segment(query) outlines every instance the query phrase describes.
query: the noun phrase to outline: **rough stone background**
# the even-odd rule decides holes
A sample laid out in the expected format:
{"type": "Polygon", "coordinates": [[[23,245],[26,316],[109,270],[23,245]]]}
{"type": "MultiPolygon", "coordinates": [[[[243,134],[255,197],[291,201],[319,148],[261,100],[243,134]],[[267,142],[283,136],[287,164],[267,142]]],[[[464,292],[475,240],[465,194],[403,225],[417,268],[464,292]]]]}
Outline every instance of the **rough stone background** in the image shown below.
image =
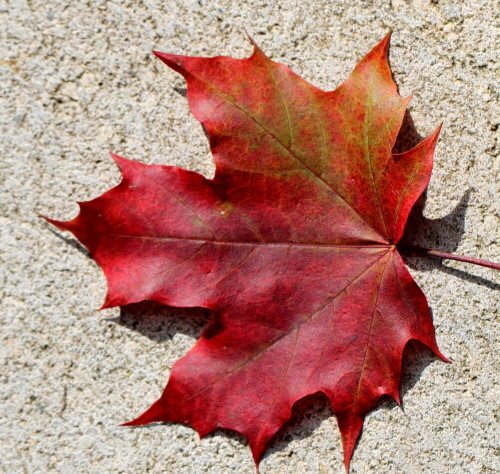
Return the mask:
{"type": "MultiPolygon", "coordinates": [[[[108,156],[108,150],[149,163],[175,164],[210,175],[213,170],[207,142],[200,127],[191,116],[185,99],[178,91],[184,81],[152,56],[150,49],[193,55],[248,56],[252,49],[243,32],[245,26],[272,59],[283,62],[320,88],[331,89],[344,80],[355,64],[391,27],[394,31],[389,59],[402,95],[414,94],[410,110],[419,133],[424,136],[445,120],[425,209],[412,237],[419,244],[493,260],[500,260],[498,114],[499,3],[487,0],[345,1],[338,0],[164,1],[110,1],[0,0],[1,287],[0,384],[0,471],[7,473],[82,472],[255,473],[249,449],[241,436],[220,431],[201,441],[192,429],[175,424],[136,429],[116,426],[140,413],[160,395],[173,363],[190,349],[208,319],[202,311],[178,311],[146,306],[97,312],[105,292],[105,279],[96,264],[67,236],[53,230],[36,213],[64,220],[77,214],[76,201],[94,198],[119,181],[119,172],[108,156]]],[[[387,400],[367,418],[364,434],[353,459],[352,473],[483,473],[500,471],[498,410],[500,401],[498,356],[499,274],[489,269],[408,256],[407,261],[431,303],[441,350],[456,361],[451,365],[438,362],[427,350],[417,357],[416,346],[407,351],[403,383],[404,411],[387,400]]],[[[335,418],[323,398],[310,399],[272,444],[261,465],[261,473],[343,473],[340,444],[335,418]]]]}

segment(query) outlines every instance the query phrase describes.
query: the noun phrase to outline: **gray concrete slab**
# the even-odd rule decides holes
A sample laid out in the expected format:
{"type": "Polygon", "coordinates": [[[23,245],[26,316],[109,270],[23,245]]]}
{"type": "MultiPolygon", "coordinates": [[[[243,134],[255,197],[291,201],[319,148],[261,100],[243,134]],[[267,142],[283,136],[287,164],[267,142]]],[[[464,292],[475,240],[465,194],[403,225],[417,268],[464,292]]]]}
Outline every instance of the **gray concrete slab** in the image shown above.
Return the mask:
{"type": "MultiPolygon", "coordinates": [[[[0,2],[0,169],[1,271],[0,354],[0,472],[84,472],[253,473],[254,469],[249,448],[237,434],[217,433],[201,441],[192,429],[175,424],[135,430],[116,426],[138,414],[159,396],[174,362],[190,349],[207,319],[201,312],[150,310],[148,323],[140,323],[131,312],[121,314],[118,308],[96,313],[105,293],[105,279],[96,264],[37,217],[37,212],[65,220],[77,215],[76,201],[94,198],[120,180],[107,150],[148,163],[174,164],[210,175],[213,171],[209,149],[201,128],[190,115],[185,98],[174,89],[184,82],[151,55],[150,49],[193,55],[249,55],[251,48],[242,31],[245,26],[272,59],[285,63],[320,88],[332,89],[347,77],[354,64],[392,27],[391,63],[403,96],[413,93],[411,112],[418,131],[424,136],[445,120],[425,210],[428,220],[418,243],[492,260],[499,260],[500,185],[498,147],[498,3],[492,1],[404,0],[347,2],[338,0],[292,1],[103,1],[12,0],[0,2]],[[467,205],[460,199],[469,191],[467,205]]],[[[495,416],[499,409],[498,360],[499,275],[492,270],[450,262],[441,265],[415,256],[408,260],[412,273],[431,301],[440,349],[455,361],[451,366],[434,360],[428,352],[417,358],[410,350],[403,381],[404,411],[388,401],[367,418],[364,434],[353,460],[352,473],[484,473],[500,471],[498,426],[495,416]]],[[[343,473],[336,421],[326,403],[315,401],[272,445],[261,465],[261,473],[343,473]]]]}

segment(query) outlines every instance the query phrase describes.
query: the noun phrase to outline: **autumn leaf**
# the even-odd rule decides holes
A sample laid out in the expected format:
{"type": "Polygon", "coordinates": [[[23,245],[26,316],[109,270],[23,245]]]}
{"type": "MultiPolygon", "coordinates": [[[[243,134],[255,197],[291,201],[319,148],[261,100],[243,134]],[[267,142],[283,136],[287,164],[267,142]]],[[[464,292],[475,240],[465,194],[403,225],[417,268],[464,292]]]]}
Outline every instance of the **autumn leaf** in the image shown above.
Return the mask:
{"type": "Polygon", "coordinates": [[[79,216],[68,222],[49,221],[74,234],[89,250],[106,275],[109,288],[103,308],[149,300],[176,307],[204,307],[213,311],[212,321],[191,351],[174,365],[163,394],[147,411],[126,425],[141,425],[154,422],[179,422],[193,426],[202,437],[219,428],[235,430],[247,438],[257,465],[269,441],[290,417],[295,401],[320,391],[330,399],[341,433],[347,470],[365,417],[385,394],[399,402],[402,352],[410,339],[421,341],[445,361],[438,348],[426,298],[406,269],[397,248],[412,206],[428,184],[439,128],[410,151],[400,154],[391,153],[410,99],[399,96],[387,59],[389,34],[360,61],[348,79],[333,92],[324,92],[305,81],[285,66],[271,61],[255,44],[252,56],[243,60],[226,57],[203,58],[155,53],[165,64],[183,75],[187,82],[189,107],[207,131],[217,169],[214,179],[173,166],[148,166],[113,155],[124,176],[120,184],[100,197],[81,204],[79,216]]]}

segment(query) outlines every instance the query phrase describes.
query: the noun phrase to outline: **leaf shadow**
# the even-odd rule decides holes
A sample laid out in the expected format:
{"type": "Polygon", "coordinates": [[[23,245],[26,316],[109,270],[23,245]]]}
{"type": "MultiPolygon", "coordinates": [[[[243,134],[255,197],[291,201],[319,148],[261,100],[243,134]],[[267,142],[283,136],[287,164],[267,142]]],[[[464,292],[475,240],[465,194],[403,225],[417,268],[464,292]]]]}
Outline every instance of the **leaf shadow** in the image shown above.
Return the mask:
{"type": "MultiPolygon", "coordinates": [[[[430,219],[424,216],[424,211],[427,198],[427,190],[421,195],[413,207],[410,213],[400,245],[410,245],[452,253],[456,251],[466,230],[466,211],[473,189],[467,189],[455,207],[449,214],[437,219],[430,219]]],[[[445,260],[435,258],[421,254],[415,255],[410,252],[403,252],[403,259],[410,268],[423,271],[439,270],[449,275],[460,278],[474,284],[485,286],[493,290],[500,290],[500,285],[486,278],[475,275],[467,270],[458,269],[448,266],[445,260]]],[[[409,110],[407,110],[392,153],[402,153],[416,146],[423,139],[417,131],[409,110]]]]}
{"type": "Polygon", "coordinates": [[[186,98],[187,96],[187,88],[185,87],[173,87],[173,90],[183,97],[186,98]]]}
{"type": "MultiPolygon", "coordinates": [[[[465,230],[465,215],[471,192],[470,188],[464,194],[454,210],[444,217],[436,219],[426,218],[423,214],[428,193],[424,192],[415,205],[409,217],[405,232],[401,240],[401,246],[407,245],[433,249],[451,253],[455,252],[459,245],[465,230]]],[[[486,287],[492,290],[500,290],[500,284],[465,270],[455,268],[447,265],[446,260],[435,258],[421,254],[416,255],[403,249],[402,254],[405,264],[414,270],[427,271],[438,270],[452,276],[460,278],[468,282],[486,287]]]]}
{"type": "MultiPolygon", "coordinates": [[[[425,190],[414,205],[410,213],[401,242],[401,244],[414,245],[426,248],[432,248],[448,252],[455,252],[465,232],[465,215],[470,196],[471,190],[466,191],[453,211],[441,218],[435,219],[430,219],[424,216],[424,210],[427,198],[427,190],[425,190]]],[[[402,153],[412,148],[422,141],[423,137],[417,132],[414,122],[407,108],[401,128],[393,148],[393,153],[402,153]]],[[[431,264],[431,269],[436,268],[431,264]]],[[[430,260],[425,258],[425,262],[430,260]]]]}
{"type": "MultiPolygon", "coordinates": [[[[327,420],[333,419],[335,415],[329,399],[323,392],[319,391],[296,401],[292,408],[292,413],[290,418],[274,436],[269,443],[268,448],[264,454],[263,460],[275,453],[284,452],[288,445],[296,440],[301,440],[310,437],[316,430],[320,428],[321,424],[327,420]]],[[[293,449],[289,449],[288,456],[293,455],[293,449]]],[[[341,447],[332,446],[333,449],[341,447]]]]}
{"type": "Polygon", "coordinates": [[[201,335],[211,319],[211,315],[210,311],[203,308],[177,308],[150,301],[144,301],[127,305],[120,308],[120,317],[108,319],[110,321],[138,332],[155,342],[161,343],[172,339],[175,334],[180,333],[197,340],[201,335]]]}
{"type": "MultiPolygon", "coordinates": [[[[453,253],[457,248],[465,232],[465,215],[470,196],[471,190],[466,191],[453,211],[441,218],[435,219],[428,219],[423,214],[427,198],[427,190],[425,190],[414,205],[410,213],[401,242],[403,244],[414,245],[453,253]]],[[[424,139],[417,131],[409,110],[407,109],[397,138],[392,153],[402,153],[412,148],[424,139]]]]}
{"type": "Polygon", "coordinates": [[[412,117],[408,108],[405,112],[401,126],[392,151],[393,154],[397,154],[402,153],[409,150],[414,147],[424,139],[417,131],[412,117]]]}
{"type": "Polygon", "coordinates": [[[77,250],[85,256],[92,259],[92,257],[86,248],[81,244],[74,238],[65,236],[59,231],[54,229],[53,225],[45,224],[46,228],[55,236],[64,242],[77,250]]]}
{"type": "Polygon", "coordinates": [[[410,214],[401,242],[404,244],[420,246],[426,248],[432,248],[447,252],[455,252],[459,245],[465,232],[465,221],[467,205],[470,199],[471,190],[467,189],[453,210],[447,215],[441,218],[433,219],[429,219],[423,215],[427,198],[427,190],[422,194],[415,204],[410,214]]]}

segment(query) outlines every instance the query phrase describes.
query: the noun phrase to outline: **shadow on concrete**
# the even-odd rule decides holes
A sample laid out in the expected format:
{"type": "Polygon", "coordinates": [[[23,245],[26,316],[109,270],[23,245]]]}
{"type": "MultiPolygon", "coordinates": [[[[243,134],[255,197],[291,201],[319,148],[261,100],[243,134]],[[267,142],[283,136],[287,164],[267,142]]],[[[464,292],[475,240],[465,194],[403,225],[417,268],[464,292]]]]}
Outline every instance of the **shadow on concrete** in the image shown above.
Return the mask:
{"type": "MultiPolygon", "coordinates": [[[[425,203],[427,197],[425,193],[419,198],[411,212],[401,242],[401,246],[410,245],[452,253],[456,252],[465,231],[465,215],[470,196],[472,190],[467,190],[453,211],[442,218],[434,219],[428,219],[423,214],[425,203]]],[[[474,275],[474,265],[463,263],[464,270],[450,267],[445,260],[406,250],[401,247],[401,253],[405,262],[410,268],[423,271],[439,270],[449,275],[460,278],[468,282],[486,287],[492,290],[500,290],[500,284],[483,277],[474,275]]]]}
{"type": "Polygon", "coordinates": [[[92,257],[86,248],[79,242],[75,238],[71,237],[66,237],[63,233],[63,231],[59,231],[56,227],[48,223],[45,224],[49,232],[50,232],[64,242],[77,250],[88,258],[92,258],[92,257]]]}
{"type": "Polygon", "coordinates": [[[427,197],[427,190],[422,194],[415,204],[409,216],[401,242],[403,244],[415,245],[451,253],[455,252],[459,245],[465,232],[465,216],[468,203],[470,198],[471,190],[467,190],[455,207],[456,208],[443,218],[431,219],[427,218],[423,214],[427,197]]]}
{"type": "Polygon", "coordinates": [[[399,132],[392,151],[395,155],[409,150],[415,146],[424,139],[417,131],[410,113],[407,108],[399,132]]]}
{"type": "MultiPolygon", "coordinates": [[[[283,452],[288,445],[293,441],[307,438],[318,429],[325,420],[334,418],[334,413],[329,400],[326,395],[321,392],[317,392],[299,400],[293,405],[291,417],[270,441],[269,446],[264,455],[263,459],[274,453],[283,452]]],[[[336,446],[332,444],[332,449],[341,449],[340,445],[336,446]]],[[[290,450],[289,455],[294,453],[290,450]]]]}
{"type": "Polygon", "coordinates": [[[184,334],[197,340],[201,335],[211,319],[210,315],[210,311],[202,308],[175,308],[148,301],[144,301],[120,307],[120,317],[110,319],[110,321],[138,332],[156,342],[161,343],[172,339],[175,334],[179,333],[184,334]]]}
{"type": "MultiPolygon", "coordinates": [[[[468,189],[464,193],[454,210],[444,217],[436,219],[430,219],[424,216],[423,212],[427,198],[427,190],[422,194],[413,207],[407,223],[399,246],[410,245],[452,253],[456,252],[465,232],[465,226],[466,212],[472,191],[468,189]]],[[[415,253],[401,249],[405,263],[411,268],[422,271],[428,271],[437,269],[449,275],[460,278],[468,282],[487,287],[493,290],[500,290],[500,285],[486,278],[474,275],[472,265],[464,264],[464,270],[447,266],[446,260],[415,253]]],[[[419,143],[423,139],[416,130],[411,114],[407,109],[402,126],[393,150],[394,153],[401,153],[410,149],[419,143]]]]}
{"type": "MultiPolygon", "coordinates": [[[[465,214],[471,191],[467,190],[453,211],[445,217],[437,219],[428,219],[423,214],[427,197],[427,189],[419,198],[413,207],[407,222],[401,244],[413,245],[452,253],[457,249],[465,231],[465,214]]],[[[402,153],[416,146],[423,138],[417,132],[410,112],[407,110],[392,153],[402,153]]],[[[426,256],[423,268],[417,266],[418,270],[435,269],[434,264],[426,265],[430,258],[426,256]]],[[[410,267],[414,260],[409,259],[410,267]]]]}

